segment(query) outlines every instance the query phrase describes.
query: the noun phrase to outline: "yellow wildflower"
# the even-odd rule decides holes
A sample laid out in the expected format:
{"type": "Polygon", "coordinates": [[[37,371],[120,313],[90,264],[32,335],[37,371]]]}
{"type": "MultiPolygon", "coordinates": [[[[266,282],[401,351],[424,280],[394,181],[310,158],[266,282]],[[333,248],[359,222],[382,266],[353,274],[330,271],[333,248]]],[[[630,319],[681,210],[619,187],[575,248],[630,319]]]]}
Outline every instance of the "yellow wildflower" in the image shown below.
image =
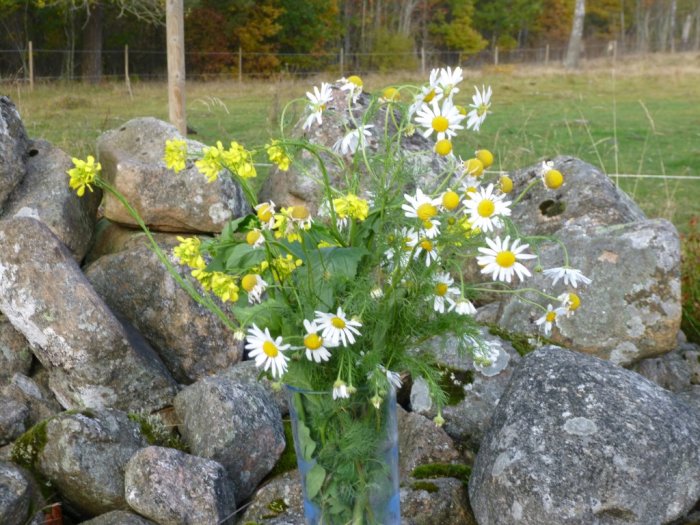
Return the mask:
{"type": "Polygon", "coordinates": [[[222,164],[224,151],[222,142],[218,140],[216,146],[206,147],[203,150],[203,157],[195,163],[198,170],[207,177],[208,182],[213,182],[218,178],[218,174],[224,166],[222,164]]]}
{"type": "Polygon", "coordinates": [[[174,139],[172,140],[166,140],[165,151],[163,159],[168,169],[172,169],[176,174],[184,170],[186,166],[187,150],[187,145],[185,141],[180,139],[174,139]]]}
{"type": "Polygon", "coordinates": [[[233,141],[230,145],[230,148],[222,153],[223,162],[226,168],[235,173],[240,177],[245,179],[250,178],[254,178],[257,174],[252,159],[252,154],[237,142],[233,141]]]}
{"type": "Polygon", "coordinates": [[[185,238],[178,236],[177,239],[181,243],[173,249],[173,254],[178,260],[180,264],[189,266],[190,268],[203,269],[206,265],[206,264],[200,252],[201,241],[198,237],[185,238]]]}
{"type": "Polygon", "coordinates": [[[222,272],[213,272],[210,281],[212,292],[224,302],[230,301],[234,302],[238,300],[239,296],[238,294],[239,289],[234,278],[233,277],[222,272]]]}
{"type": "Polygon", "coordinates": [[[71,188],[76,190],[77,195],[81,198],[84,194],[87,187],[92,193],[92,185],[101,171],[101,163],[95,163],[94,157],[89,155],[86,161],[74,158],[72,160],[75,167],[67,171],[70,178],[69,184],[71,188]]]}
{"type": "Polygon", "coordinates": [[[281,171],[288,171],[291,161],[290,157],[286,153],[282,146],[280,146],[278,140],[273,140],[270,144],[266,145],[266,150],[269,158],[271,162],[275,163],[281,171]]]}
{"type": "Polygon", "coordinates": [[[358,197],[351,193],[346,196],[339,198],[333,200],[333,205],[338,219],[343,220],[349,218],[356,219],[363,222],[367,217],[369,212],[369,205],[367,201],[358,197]]]}
{"type": "Polygon", "coordinates": [[[298,267],[302,265],[302,261],[299,259],[295,259],[291,254],[287,254],[286,257],[279,256],[272,261],[273,269],[273,274],[278,281],[283,281],[298,267]]]}
{"type": "Polygon", "coordinates": [[[205,271],[205,268],[197,268],[191,272],[192,277],[193,277],[199,282],[203,289],[208,291],[212,289],[212,279],[215,273],[205,271]]]}

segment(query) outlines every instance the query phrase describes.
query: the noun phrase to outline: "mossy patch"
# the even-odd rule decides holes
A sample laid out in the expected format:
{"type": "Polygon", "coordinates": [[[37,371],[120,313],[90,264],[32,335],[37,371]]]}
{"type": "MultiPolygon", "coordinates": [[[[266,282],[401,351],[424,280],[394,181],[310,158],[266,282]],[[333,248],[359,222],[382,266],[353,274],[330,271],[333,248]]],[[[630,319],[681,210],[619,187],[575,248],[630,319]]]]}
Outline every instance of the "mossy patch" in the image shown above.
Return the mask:
{"type": "Polygon", "coordinates": [[[190,452],[189,448],[179,435],[172,430],[166,427],[157,416],[146,415],[139,413],[129,413],[128,418],[138,424],[142,434],[150,445],[171,448],[179,450],[188,453],[190,452]]]}
{"type": "Polygon", "coordinates": [[[271,511],[271,514],[267,514],[263,516],[263,519],[271,519],[276,517],[284,512],[288,509],[288,505],[286,503],[281,497],[272,501],[267,505],[267,509],[271,511]]]}
{"type": "Polygon", "coordinates": [[[54,418],[49,418],[39,422],[24,433],[14,443],[11,452],[11,460],[27,470],[31,473],[37,482],[43,497],[49,502],[55,497],[56,493],[50,481],[42,475],[37,466],[38,459],[48,440],[47,431],[47,423],[54,418]]]}
{"type": "Polygon", "coordinates": [[[439,488],[436,484],[426,481],[417,481],[412,484],[411,487],[414,490],[423,490],[429,493],[434,493],[438,492],[439,488]]]}
{"type": "Polygon", "coordinates": [[[536,349],[536,346],[530,342],[531,338],[530,336],[523,334],[519,334],[506,330],[495,324],[487,324],[488,329],[490,334],[499,337],[504,340],[510,342],[513,347],[518,353],[520,356],[524,356],[536,349]]]}
{"type": "Polygon", "coordinates": [[[286,446],[281,456],[272,470],[267,476],[268,479],[273,478],[297,468],[297,459],[294,444],[291,420],[283,420],[283,426],[286,446]]]}
{"type": "Polygon", "coordinates": [[[471,467],[464,464],[432,463],[417,466],[410,475],[417,480],[422,480],[442,478],[453,478],[459,480],[466,486],[468,483],[471,472],[471,467]]]}
{"type": "Polygon", "coordinates": [[[455,369],[448,367],[440,366],[441,379],[439,384],[447,396],[446,406],[453,406],[459,404],[466,396],[464,385],[473,383],[474,375],[473,371],[464,371],[455,369]]]}

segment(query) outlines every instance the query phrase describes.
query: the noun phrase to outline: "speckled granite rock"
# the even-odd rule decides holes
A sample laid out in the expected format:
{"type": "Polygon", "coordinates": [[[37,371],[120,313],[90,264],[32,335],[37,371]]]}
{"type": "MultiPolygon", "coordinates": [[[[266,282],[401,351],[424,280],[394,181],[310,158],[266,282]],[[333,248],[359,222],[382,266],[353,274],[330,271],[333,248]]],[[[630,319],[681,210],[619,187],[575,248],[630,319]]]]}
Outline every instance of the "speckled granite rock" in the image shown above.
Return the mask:
{"type": "Polygon", "coordinates": [[[147,519],[134,513],[126,511],[116,510],[96,517],[90,520],[82,522],[82,525],[157,525],[152,521],[147,519]]]}
{"type": "MultiPolygon", "coordinates": [[[[584,230],[577,227],[559,231],[558,236],[566,246],[572,267],[580,269],[593,283],[575,290],[581,298],[581,306],[571,318],[560,317],[558,327],[552,332],[551,339],[569,348],[626,365],[647,357],[654,357],[670,351],[674,348],[681,319],[680,288],[680,246],[678,234],[674,226],[666,220],[654,219],[614,226],[601,227],[584,230]]],[[[499,319],[499,324],[510,331],[525,333],[538,333],[538,328],[534,322],[542,313],[533,311],[532,306],[513,298],[507,302],[499,319]]],[[[563,265],[562,249],[557,244],[548,244],[541,247],[540,260],[544,269],[563,265]]],[[[561,281],[552,289],[550,280],[541,273],[535,273],[521,287],[551,290],[552,296],[568,291],[561,281]]],[[[543,303],[541,298],[527,293],[525,297],[543,303]]]]}
{"type": "MultiPolygon", "coordinates": [[[[239,185],[228,176],[223,176],[213,183],[208,183],[206,177],[199,172],[192,162],[188,162],[186,170],[177,174],[166,168],[163,159],[165,143],[169,139],[183,139],[174,126],[154,118],[147,117],[130,120],[120,127],[106,132],[99,137],[97,145],[104,178],[122,193],[151,229],[155,231],[188,232],[220,232],[227,221],[245,214],[249,209],[239,185]]],[[[129,225],[137,225],[120,202],[109,194],[105,197],[104,216],[113,221],[129,225]]],[[[188,140],[188,148],[192,153],[202,149],[202,144],[188,140]]]]}
{"type": "Polygon", "coordinates": [[[9,98],[1,95],[0,100],[0,212],[2,212],[5,201],[26,174],[26,165],[28,140],[25,129],[18,112],[15,106],[9,98]]]}
{"type": "Polygon", "coordinates": [[[551,346],[537,350],[525,357],[501,399],[478,453],[469,483],[470,504],[480,525],[520,523],[526,524],[639,523],[667,523],[687,513],[700,497],[700,419],[672,394],[637,374],[600,359],[551,346]]]}
{"type": "Polygon", "coordinates": [[[91,407],[113,407],[126,410],[157,409],[169,404],[175,392],[175,383],[150,346],[134,331],[129,331],[114,315],[96,293],[81,271],[68,249],[42,223],[30,218],[14,218],[0,222],[0,245],[15,247],[0,253],[0,310],[29,342],[36,357],[48,369],[50,386],[60,403],[66,408],[91,407]],[[49,279],[52,286],[37,286],[49,279]]]}
{"type": "Polygon", "coordinates": [[[20,469],[10,463],[0,461],[0,522],[4,525],[24,525],[27,521],[30,512],[31,498],[30,484],[24,476],[20,469]]]}

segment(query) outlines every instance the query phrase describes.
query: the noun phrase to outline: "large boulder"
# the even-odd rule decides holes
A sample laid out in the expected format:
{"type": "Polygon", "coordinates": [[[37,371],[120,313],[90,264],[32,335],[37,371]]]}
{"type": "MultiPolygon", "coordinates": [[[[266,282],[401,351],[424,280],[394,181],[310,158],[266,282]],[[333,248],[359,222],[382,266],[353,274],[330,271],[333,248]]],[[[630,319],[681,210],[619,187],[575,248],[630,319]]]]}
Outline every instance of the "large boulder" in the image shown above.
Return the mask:
{"type": "Polygon", "coordinates": [[[14,218],[0,222],[0,244],[10,248],[0,251],[0,310],[29,342],[36,357],[49,371],[51,389],[65,408],[92,407],[112,407],[126,410],[157,409],[169,404],[175,392],[176,384],[149,345],[133,330],[127,330],[96,293],[65,246],[42,223],[30,218],[14,218]]]}
{"type": "Polygon", "coordinates": [[[249,497],[263,478],[271,471],[285,448],[285,440],[281,417],[275,402],[262,386],[245,382],[237,383],[226,377],[213,376],[198,381],[184,389],[175,397],[174,406],[181,422],[179,430],[193,454],[217,461],[225,467],[234,482],[236,496],[240,502],[249,497]]]}
{"type": "Polygon", "coordinates": [[[24,525],[28,519],[31,506],[31,491],[30,484],[20,469],[10,463],[0,462],[0,522],[4,525],[24,525]]]}
{"type": "Polygon", "coordinates": [[[521,523],[525,524],[640,523],[668,523],[689,511],[700,497],[700,421],[687,405],[668,392],[637,374],[600,359],[550,346],[539,349],[525,357],[500,401],[477,455],[469,485],[471,504],[479,525],[521,523]]]}
{"type": "MultiPolygon", "coordinates": [[[[228,176],[222,176],[212,183],[207,183],[206,177],[189,161],[185,170],[177,174],[166,168],[163,158],[166,139],[182,139],[175,126],[151,117],[130,120],[119,128],[105,132],[99,137],[97,146],[105,180],[121,192],[150,228],[155,231],[188,232],[220,232],[229,220],[245,214],[248,210],[242,189],[228,176]]],[[[106,194],[104,204],[104,216],[113,221],[128,225],[137,224],[124,207],[113,195],[106,194]]],[[[190,153],[200,151],[203,145],[194,141],[187,141],[190,153]]]]}
{"type": "Polygon", "coordinates": [[[8,197],[26,174],[25,162],[27,157],[28,141],[26,132],[17,109],[9,98],[5,96],[0,96],[0,215],[3,210],[3,206],[8,197]]]}
{"type": "Polygon", "coordinates": [[[23,335],[15,329],[9,321],[4,315],[0,314],[0,387],[8,382],[15,373],[27,374],[31,368],[32,362],[32,355],[29,344],[23,335]]]}
{"type": "MultiPolygon", "coordinates": [[[[28,408],[29,412],[27,419],[27,423],[31,426],[42,420],[53,416],[62,411],[62,408],[55,398],[49,388],[39,383],[32,378],[16,372],[12,377],[8,385],[4,388],[3,393],[11,399],[28,408]]],[[[36,374],[35,377],[41,379],[41,374],[36,374]]]]}
{"type": "Polygon", "coordinates": [[[83,197],[78,197],[74,190],[70,188],[67,172],[73,165],[68,155],[44,140],[36,140],[29,143],[26,175],[8,201],[2,215],[6,217],[31,217],[44,223],[70,250],[77,261],[81,261],[85,255],[93,234],[96,220],[97,210],[102,194],[101,190],[87,191],[83,197]]]}
{"type": "Polygon", "coordinates": [[[233,486],[224,468],[217,462],[187,454],[175,449],[152,446],[141,450],[132,456],[126,467],[125,480],[126,498],[130,506],[140,514],[154,520],[160,525],[205,524],[234,524],[235,499],[233,486]]]}
{"type": "MultiPolygon", "coordinates": [[[[108,409],[97,411],[67,412],[41,423],[33,429],[34,435],[41,432],[44,438],[33,442],[38,443],[43,442],[43,447],[38,451],[35,467],[59,492],[62,498],[84,513],[95,516],[112,510],[128,508],[125,498],[124,474],[127,462],[138,450],[149,446],[137,423],[128,418],[127,414],[117,410],[108,409]]],[[[20,440],[15,445],[16,454],[31,445],[32,439],[20,440]]]]}
{"type": "MultiPolygon", "coordinates": [[[[646,219],[645,214],[633,200],[617,187],[609,177],[592,165],[573,157],[561,156],[551,160],[551,167],[560,171],[564,177],[564,184],[555,190],[547,189],[542,182],[536,183],[512,210],[511,218],[523,235],[551,235],[563,228],[574,226],[585,229],[640,221],[646,219]]],[[[516,171],[511,175],[514,185],[513,195],[517,195],[533,182],[543,175],[542,163],[516,171]]]]}
{"type": "MultiPolygon", "coordinates": [[[[174,378],[180,383],[189,384],[200,378],[211,375],[240,361],[243,355],[243,342],[235,338],[233,332],[212,312],[192,299],[189,295],[174,279],[146,242],[144,236],[138,235],[120,252],[100,257],[85,270],[85,274],[97,292],[114,312],[118,312],[130,321],[155,349],[174,378]]],[[[185,279],[190,270],[186,267],[179,267],[172,256],[172,248],[179,243],[174,235],[160,234],[160,246],[185,279]]],[[[220,303],[222,310],[227,309],[220,303]]]]}
{"type": "Polygon", "coordinates": [[[87,521],[82,522],[82,525],[156,525],[154,522],[136,514],[128,511],[120,510],[116,510],[101,515],[87,521]]]}
{"type": "MultiPolygon", "coordinates": [[[[556,296],[565,291],[575,291],[581,297],[581,307],[570,317],[559,316],[558,327],[552,332],[551,339],[569,348],[626,365],[647,357],[653,357],[671,351],[675,346],[682,313],[680,299],[680,245],[677,231],[671,223],[660,218],[614,226],[604,226],[585,229],[572,227],[559,231],[558,236],[568,251],[571,266],[579,269],[593,281],[590,285],[575,290],[566,288],[561,280],[553,290],[550,281],[544,274],[535,272],[521,287],[550,290],[550,294],[556,296]]],[[[533,311],[532,305],[514,298],[505,305],[498,323],[506,329],[522,333],[536,333],[538,329],[534,322],[541,314],[533,311]]],[[[561,267],[564,261],[561,247],[551,242],[540,247],[540,263],[544,268],[561,267]]],[[[540,297],[527,292],[524,297],[547,305],[540,297]]]]}
{"type": "Polygon", "coordinates": [[[26,430],[29,419],[30,411],[27,403],[4,394],[0,392],[0,446],[8,444],[21,435],[26,430]]]}

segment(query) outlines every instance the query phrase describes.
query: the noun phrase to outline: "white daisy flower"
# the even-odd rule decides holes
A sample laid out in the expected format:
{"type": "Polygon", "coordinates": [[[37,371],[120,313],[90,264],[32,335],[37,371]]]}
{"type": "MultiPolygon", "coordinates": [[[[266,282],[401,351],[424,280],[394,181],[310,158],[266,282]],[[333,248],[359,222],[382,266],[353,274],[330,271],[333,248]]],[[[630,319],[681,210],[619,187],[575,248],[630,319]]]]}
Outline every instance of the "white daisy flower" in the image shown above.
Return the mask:
{"type": "Polygon", "coordinates": [[[490,108],[491,103],[490,102],[492,91],[491,87],[485,88],[483,85],[481,93],[475,85],[475,93],[472,98],[472,102],[469,106],[471,109],[467,115],[468,120],[467,121],[466,128],[478,131],[485,120],[490,108]]]}
{"type": "Polygon", "coordinates": [[[325,110],[327,105],[332,99],[332,93],[330,84],[323,82],[320,91],[315,85],[313,89],[313,93],[307,91],[306,95],[310,102],[307,107],[312,112],[307,118],[303,126],[304,131],[305,130],[309,129],[315,119],[318,125],[322,125],[322,114],[325,110]]]}
{"type": "Polygon", "coordinates": [[[564,176],[560,171],[554,168],[553,162],[549,161],[543,161],[541,167],[541,177],[545,188],[553,190],[558,189],[564,182],[564,176]]]}
{"type": "Polygon", "coordinates": [[[560,307],[554,309],[552,305],[548,304],[547,310],[545,314],[534,322],[539,326],[542,326],[545,336],[549,337],[551,334],[553,325],[557,325],[558,326],[557,322],[560,315],[566,315],[567,309],[560,307]]]}
{"type": "Polygon", "coordinates": [[[254,248],[258,248],[264,245],[265,241],[265,237],[260,229],[254,228],[246,233],[246,240],[247,244],[254,248]]]}
{"type": "Polygon", "coordinates": [[[565,312],[565,317],[571,317],[574,313],[580,306],[581,302],[580,298],[576,293],[570,292],[572,293],[564,293],[558,296],[558,300],[560,301],[560,306],[565,312]]]}
{"type": "Polygon", "coordinates": [[[447,97],[451,99],[454,95],[460,91],[457,86],[463,79],[462,71],[461,67],[457,67],[453,70],[449,67],[440,70],[440,75],[437,81],[438,89],[438,93],[442,96],[447,97]]]}
{"type": "Polygon", "coordinates": [[[438,255],[435,244],[434,242],[427,238],[421,238],[417,236],[409,241],[408,240],[408,245],[413,252],[415,247],[414,256],[415,259],[419,259],[425,253],[425,258],[426,266],[430,266],[431,263],[438,261],[438,255]]]}
{"type": "Polygon", "coordinates": [[[434,280],[435,284],[433,302],[433,307],[436,312],[443,313],[445,312],[445,303],[450,300],[450,295],[459,295],[460,291],[458,288],[451,286],[454,282],[453,278],[446,272],[440,272],[435,275],[434,280]]]}
{"type": "Polygon", "coordinates": [[[264,367],[265,372],[270,369],[273,377],[280,378],[287,371],[287,362],[289,359],[283,352],[289,348],[290,344],[283,344],[282,337],[272,338],[267,327],[263,333],[254,323],[248,330],[247,344],[244,346],[249,352],[249,356],[255,359],[255,364],[257,368],[264,367]]]}
{"type": "Polygon", "coordinates": [[[409,119],[425,104],[429,103],[434,100],[439,101],[442,97],[442,91],[438,92],[438,82],[439,69],[433,69],[430,74],[429,84],[421,87],[420,92],[415,96],[413,104],[409,108],[409,119]]]}
{"type": "Polygon", "coordinates": [[[451,138],[457,134],[457,130],[464,129],[460,122],[466,118],[464,117],[449,99],[444,99],[440,107],[434,98],[430,104],[424,104],[417,112],[416,122],[420,125],[425,128],[422,134],[426,139],[436,131],[437,141],[451,138]]]}
{"type": "Polygon", "coordinates": [[[413,229],[409,229],[404,227],[399,234],[398,237],[401,241],[401,245],[397,250],[393,248],[387,250],[384,254],[388,261],[392,262],[396,258],[398,259],[401,266],[406,266],[410,260],[410,255],[414,246],[418,241],[418,234],[413,229]]]}
{"type": "Polygon", "coordinates": [[[500,351],[500,344],[496,342],[486,340],[479,342],[470,337],[473,348],[473,363],[476,370],[482,371],[492,365],[498,359],[500,351]]]}
{"type": "Polygon", "coordinates": [[[468,194],[470,198],[466,199],[464,203],[466,213],[470,214],[469,221],[473,227],[488,232],[503,227],[502,217],[511,215],[510,201],[504,201],[504,196],[495,194],[493,184],[489,184],[486,188],[481,187],[474,192],[468,194]]]}
{"type": "Polygon", "coordinates": [[[311,226],[313,219],[308,208],[304,205],[296,205],[291,207],[291,209],[288,214],[288,218],[291,222],[293,224],[297,226],[303,230],[308,230],[311,226]]]}
{"type": "Polygon", "coordinates": [[[241,286],[248,294],[249,303],[253,304],[261,302],[261,296],[267,288],[268,284],[260,275],[251,273],[244,276],[241,280],[241,286]]]}
{"type": "Polygon", "coordinates": [[[411,218],[417,218],[423,221],[431,220],[438,215],[438,208],[441,204],[441,198],[432,198],[429,196],[424,194],[420,188],[417,188],[415,198],[405,193],[404,196],[409,204],[403,204],[401,208],[405,211],[405,216],[411,218]]]}
{"type": "Polygon", "coordinates": [[[315,321],[322,332],[322,336],[324,340],[329,342],[332,346],[336,346],[342,343],[343,347],[355,343],[355,335],[360,335],[358,328],[362,326],[360,322],[348,319],[342,309],[342,307],[338,307],[337,313],[335,314],[316,311],[316,317],[315,321]]]}
{"type": "Polygon", "coordinates": [[[476,313],[476,309],[472,303],[467,299],[461,296],[455,300],[448,296],[447,300],[449,304],[448,312],[456,311],[454,312],[460,315],[473,315],[476,313]]]}
{"type": "Polygon", "coordinates": [[[360,76],[352,75],[347,78],[343,77],[335,81],[340,84],[340,89],[343,91],[347,91],[351,97],[352,104],[355,104],[363,90],[363,82],[360,76]]]}
{"type": "Polygon", "coordinates": [[[347,384],[343,380],[338,379],[334,382],[332,395],[334,400],[338,399],[349,398],[350,394],[347,384]]]}
{"type": "Polygon", "coordinates": [[[584,276],[580,270],[566,266],[564,267],[557,267],[544,270],[543,275],[552,279],[552,286],[555,286],[560,279],[563,279],[564,285],[574,287],[576,289],[579,281],[586,285],[592,283],[591,279],[584,276]]]}
{"type": "Polygon", "coordinates": [[[354,154],[357,150],[360,144],[366,144],[365,137],[371,137],[371,132],[368,130],[374,126],[371,124],[367,125],[364,125],[349,132],[335,143],[332,148],[335,152],[343,155],[354,154]]]}
{"type": "Polygon", "coordinates": [[[402,381],[401,376],[399,373],[388,370],[383,365],[379,365],[380,370],[385,374],[388,381],[396,390],[400,389],[402,385],[402,381]]]}
{"type": "Polygon", "coordinates": [[[276,214],[275,203],[272,201],[260,203],[254,207],[254,209],[263,229],[273,229],[275,222],[275,212],[276,214]]]}
{"type": "Polygon", "coordinates": [[[535,258],[537,256],[531,254],[521,253],[530,246],[527,244],[520,245],[520,240],[516,239],[510,247],[510,236],[507,236],[502,242],[499,236],[494,241],[488,238],[484,239],[490,248],[479,247],[478,250],[485,255],[477,256],[477,261],[479,265],[483,266],[481,273],[488,274],[492,274],[492,279],[510,283],[515,273],[521,281],[531,274],[528,269],[518,261],[522,260],[535,258]]]}
{"type": "Polygon", "coordinates": [[[324,340],[318,333],[320,330],[314,321],[305,320],[302,322],[307,333],[303,340],[306,358],[317,363],[330,360],[331,355],[330,351],[325,346],[331,347],[334,346],[324,340]]]}
{"type": "Polygon", "coordinates": [[[422,226],[420,233],[421,234],[429,239],[433,239],[437,237],[440,232],[439,227],[441,224],[439,220],[434,219],[430,220],[423,221],[422,226]]]}

